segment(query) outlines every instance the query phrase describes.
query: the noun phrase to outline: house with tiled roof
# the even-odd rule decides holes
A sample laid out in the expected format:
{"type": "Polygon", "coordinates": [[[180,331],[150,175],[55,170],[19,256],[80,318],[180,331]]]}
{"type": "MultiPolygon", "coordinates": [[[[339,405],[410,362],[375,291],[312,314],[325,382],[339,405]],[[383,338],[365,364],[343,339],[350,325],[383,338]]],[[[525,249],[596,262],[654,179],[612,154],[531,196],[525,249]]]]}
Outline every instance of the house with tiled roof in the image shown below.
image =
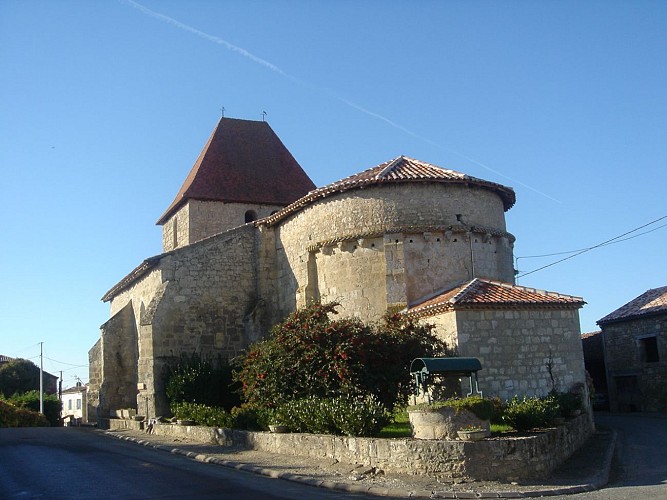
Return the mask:
{"type": "Polygon", "coordinates": [[[583,333],[581,336],[585,367],[590,377],[593,387],[592,403],[595,410],[609,410],[608,401],[608,390],[606,368],[604,356],[604,349],[602,333],[601,331],[583,333]]]}
{"type": "Polygon", "coordinates": [[[597,323],[601,328],[609,393],[609,403],[612,411],[667,411],[667,322],[667,286],[649,290],[602,318],[597,323]]]}
{"type": "Polygon", "coordinates": [[[293,311],[312,301],[335,301],[341,304],[340,314],[373,321],[394,310],[436,325],[436,331],[463,355],[477,357],[483,362],[478,381],[485,395],[508,399],[516,395],[546,395],[552,388],[564,391],[585,386],[578,313],[584,302],[581,298],[516,285],[513,264],[514,236],[506,229],[505,214],[517,201],[513,189],[403,155],[317,189],[267,123],[223,118],[218,124],[173,201],[157,222],[163,228],[163,253],[146,259],[107,291],[102,299],[110,304],[111,317],[101,328],[100,339],[90,351],[89,419],[96,412],[103,418],[116,408],[135,408],[140,415],[163,415],[169,412],[159,373],[182,354],[201,353],[230,358],[242,352],[293,311]]]}

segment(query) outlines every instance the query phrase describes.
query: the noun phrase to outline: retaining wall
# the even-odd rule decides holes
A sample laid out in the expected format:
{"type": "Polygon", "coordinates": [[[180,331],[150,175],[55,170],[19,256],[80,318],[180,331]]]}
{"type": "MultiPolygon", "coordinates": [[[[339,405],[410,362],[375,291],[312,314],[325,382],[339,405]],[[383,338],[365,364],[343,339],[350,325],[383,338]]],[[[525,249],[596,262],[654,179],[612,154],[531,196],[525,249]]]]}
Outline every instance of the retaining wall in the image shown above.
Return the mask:
{"type": "MultiPolygon", "coordinates": [[[[437,440],[362,438],[313,434],[253,432],[198,426],[187,426],[168,424],[159,424],[154,427],[155,434],[189,439],[197,441],[281,454],[333,459],[346,463],[376,467],[387,472],[420,475],[430,475],[453,478],[466,477],[481,480],[513,481],[542,478],[547,476],[584,444],[595,430],[590,414],[583,414],[555,428],[518,437],[496,437],[474,442],[467,442],[455,440],[437,440]]],[[[126,421],[111,419],[110,428],[128,428],[126,421]]]]}

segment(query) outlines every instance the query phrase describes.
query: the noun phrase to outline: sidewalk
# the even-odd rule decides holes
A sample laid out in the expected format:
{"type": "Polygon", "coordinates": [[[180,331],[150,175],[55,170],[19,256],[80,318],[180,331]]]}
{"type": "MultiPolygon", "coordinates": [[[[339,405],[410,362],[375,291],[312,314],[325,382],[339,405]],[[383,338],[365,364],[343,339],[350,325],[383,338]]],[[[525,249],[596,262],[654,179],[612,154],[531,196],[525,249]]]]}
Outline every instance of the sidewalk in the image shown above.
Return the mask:
{"type": "Polygon", "coordinates": [[[495,498],[524,498],[581,493],[601,488],[608,482],[616,435],[613,430],[601,429],[596,432],[583,447],[547,479],[538,483],[513,483],[441,480],[436,477],[389,474],[371,468],[325,460],[287,456],[201,443],[170,437],[151,435],[135,430],[105,431],[106,435],[125,440],[158,450],[183,455],[196,460],[268,476],[346,492],[398,498],[442,498],[446,499],[495,498]]]}

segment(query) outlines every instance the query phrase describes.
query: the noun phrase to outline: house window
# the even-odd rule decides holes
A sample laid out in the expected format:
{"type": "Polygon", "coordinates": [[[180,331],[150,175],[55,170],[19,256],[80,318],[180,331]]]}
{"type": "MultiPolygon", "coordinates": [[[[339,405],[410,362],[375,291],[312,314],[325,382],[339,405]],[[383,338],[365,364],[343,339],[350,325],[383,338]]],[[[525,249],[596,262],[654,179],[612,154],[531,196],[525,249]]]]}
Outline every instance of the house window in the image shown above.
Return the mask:
{"type": "Polygon", "coordinates": [[[68,410],[72,410],[72,400],[68,400],[68,410]]]}
{"type": "Polygon", "coordinates": [[[657,339],[656,335],[651,337],[647,337],[639,340],[641,352],[640,353],[642,361],[647,363],[652,362],[659,362],[659,356],[657,339]]]}
{"type": "Polygon", "coordinates": [[[77,399],[76,402],[76,408],[77,410],[81,410],[82,403],[81,399],[77,399]]]}

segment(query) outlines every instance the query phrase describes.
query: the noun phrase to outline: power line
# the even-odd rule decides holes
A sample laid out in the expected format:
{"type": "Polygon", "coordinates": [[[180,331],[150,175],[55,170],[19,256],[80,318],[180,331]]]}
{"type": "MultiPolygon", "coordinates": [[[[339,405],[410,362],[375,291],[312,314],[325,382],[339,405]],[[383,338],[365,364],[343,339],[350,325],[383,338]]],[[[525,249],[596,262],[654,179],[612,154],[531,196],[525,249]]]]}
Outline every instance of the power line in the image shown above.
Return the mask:
{"type": "MultiPolygon", "coordinates": [[[[595,249],[614,243],[620,242],[622,238],[637,231],[656,223],[662,220],[667,219],[667,215],[665,215],[648,223],[631,230],[601,243],[575,252],[574,254],[528,272],[518,275],[516,279],[526,276],[555,265],[595,249]]],[[[665,226],[666,224],[642,234],[648,233],[665,226]]],[[[641,235],[636,235],[631,238],[627,238],[628,240],[641,235]]]]}
{"type": "MultiPolygon", "coordinates": [[[[587,250],[594,248],[595,247],[589,247],[587,248],[546,254],[538,255],[520,256],[516,257],[516,260],[521,259],[536,258],[540,258],[561,255],[570,254],[587,250]]],[[[667,227],[667,223],[662,225],[648,231],[643,232],[633,236],[604,244],[599,245],[600,247],[614,244],[630,240],[646,234],[648,234],[657,230],[664,227],[667,227]]]]}

